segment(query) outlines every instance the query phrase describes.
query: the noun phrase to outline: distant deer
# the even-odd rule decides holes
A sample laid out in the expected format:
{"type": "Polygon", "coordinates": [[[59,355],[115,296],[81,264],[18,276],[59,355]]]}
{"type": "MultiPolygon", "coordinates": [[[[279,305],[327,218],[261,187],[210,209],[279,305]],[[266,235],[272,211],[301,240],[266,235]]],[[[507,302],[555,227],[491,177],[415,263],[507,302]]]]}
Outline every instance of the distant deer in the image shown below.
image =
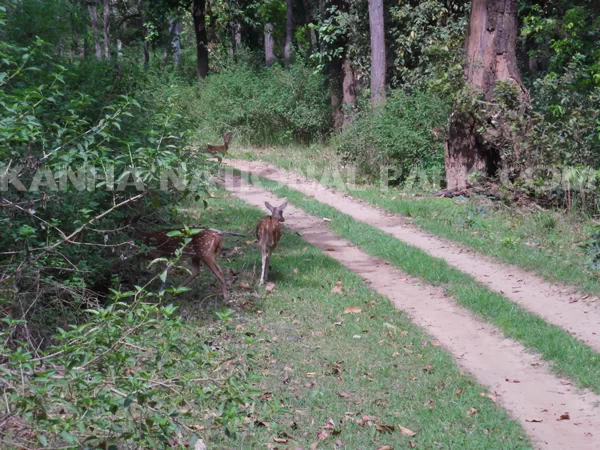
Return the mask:
{"type": "Polygon", "coordinates": [[[232,132],[227,132],[222,135],[224,141],[224,145],[219,145],[207,144],[206,148],[206,152],[212,154],[210,155],[216,156],[220,164],[222,161],[222,157],[227,154],[229,147],[233,134],[232,132]]]}
{"type": "MultiPolygon", "coordinates": [[[[228,299],[228,294],[224,277],[222,272],[215,259],[221,248],[222,242],[221,236],[218,232],[211,230],[205,230],[192,236],[190,241],[183,250],[183,255],[187,256],[191,256],[192,266],[192,273],[180,286],[185,287],[195,279],[200,273],[200,262],[202,261],[214,274],[220,282],[224,298],[228,299]]],[[[168,233],[174,230],[162,230],[154,232],[146,232],[135,229],[135,235],[147,246],[152,248],[140,256],[150,259],[154,259],[165,256],[173,256],[178,249],[182,247],[184,241],[187,236],[168,236],[168,233]]]]}
{"type": "Polygon", "coordinates": [[[263,217],[259,223],[256,230],[256,234],[262,254],[262,266],[260,284],[262,285],[267,278],[267,273],[270,267],[270,258],[278,243],[282,235],[282,231],[280,223],[286,221],[283,217],[283,210],[287,207],[287,201],[278,207],[274,207],[265,201],[265,205],[272,215],[263,217]]]}

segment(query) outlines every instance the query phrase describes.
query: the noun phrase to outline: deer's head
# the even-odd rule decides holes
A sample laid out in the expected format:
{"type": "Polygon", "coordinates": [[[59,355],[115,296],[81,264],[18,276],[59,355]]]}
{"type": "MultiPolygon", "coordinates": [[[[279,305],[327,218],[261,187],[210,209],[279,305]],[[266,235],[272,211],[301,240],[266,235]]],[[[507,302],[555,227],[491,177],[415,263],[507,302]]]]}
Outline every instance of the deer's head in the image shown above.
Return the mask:
{"type": "Polygon", "coordinates": [[[265,202],[265,205],[267,209],[271,212],[271,217],[279,221],[280,222],[285,222],[285,220],[283,216],[283,212],[284,210],[287,206],[288,202],[287,201],[280,205],[281,206],[274,207],[267,202],[265,202]]]}

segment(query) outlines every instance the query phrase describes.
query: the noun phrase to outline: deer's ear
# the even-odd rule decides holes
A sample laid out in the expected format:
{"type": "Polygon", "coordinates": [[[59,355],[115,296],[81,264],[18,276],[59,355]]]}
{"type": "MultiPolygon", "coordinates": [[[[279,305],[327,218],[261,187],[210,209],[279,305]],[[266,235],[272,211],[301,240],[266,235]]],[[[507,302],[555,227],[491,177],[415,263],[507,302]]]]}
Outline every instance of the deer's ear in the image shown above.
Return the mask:
{"type": "Polygon", "coordinates": [[[271,212],[273,212],[273,206],[271,205],[269,204],[271,203],[265,202],[265,205],[267,209],[271,212]]]}
{"type": "Polygon", "coordinates": [[[287,201],[285,202],[278,207],[279,210],[282,211],[287,207],[288,203],[287,201]]]}

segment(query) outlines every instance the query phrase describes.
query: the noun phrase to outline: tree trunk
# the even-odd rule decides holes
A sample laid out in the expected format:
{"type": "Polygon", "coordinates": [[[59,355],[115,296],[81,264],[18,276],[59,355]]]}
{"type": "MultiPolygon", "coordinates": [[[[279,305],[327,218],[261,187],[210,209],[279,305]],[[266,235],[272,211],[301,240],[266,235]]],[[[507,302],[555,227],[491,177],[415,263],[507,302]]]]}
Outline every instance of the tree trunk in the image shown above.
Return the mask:
{"type": "Polygon", "coordinates": [[[238,18],[234,18],[230,25],[231,29],[230,55],[230,56],[234,56],[237,51],[241,49],[242,37],[242,29],[241,24],[238,18]]]}
{"type": "Polygon", "coordinates": [[[286,28],[286,33],[284,51],[284,55],[285,67],[289,68],[291,64],[292,54],[292,43],[294,27],[293,18],[293,0],[286,0],[286,13],[287,17],[286,28]]]}
{"type": "Polygon", "coordinates": [[[104,0],[103,5],[103,21],[104,43],[104,55],[105,59],[110,59],[110,37],[109,33],[110,27],[110,9],[109,0],[104,0]]]}
{"type": "Polygon", "coordinates": [[[352,113],[356,104],[356,80],[350,59],[346,56],[342,65],[343,75],[342,89],[343,95],[343,111],[344,115],[343,122],[344,128],[352,122],[352,113]]]}
{"type": "Polygon", "coordinates": [[[266,66],[269,67],[275,62],[274,47],[274,43],[272,35],[273,27],[272,23],[266,23],[264,30],[264,36],[265,56],[266,66]]]}
{"type": "Polygon", "coordinates": [[[330,101],[333,114],[333,125],[335,130],[341,131],[344,123],[344,114],[343,112],[341,94],[343,90],[341,81],[342,69],[341,60],[337,58],[329,63],[329,76],[331,83],[330,101]]]}
{"type": "Polygon", "coordinates": [[[97,12],[97,0],[93,0],[88,3],[88,7],[90,14],[92,27],[94,36],[95,50],[96,59],[101,60],[102,58],[102,52],[99,37],[98,19],[97,12]]]}
{"type": "Polygon", "coordinates": [[[368,0],[369,10],[370,38],[371,48],[371,101],[374,108],[385,102],[385,87],[386,65],[386,56],[383,9],[383,0],[368,0]]]}
{"type": "MultiPolygon", "coordinates": [[[[516,63],[516,43],[518,31],[517,20],[517,0],[473,0],[466,46],[465,76],[467,84],[475,93],[480,95],[489,103],[493,101],[495,85],[499,81],[513,83],[519,91],[521,105],[529,101],[529,95],[521,80],[516,63]]],[[[495,175],[500,161],[498,150],[491,148],[477,132],[480,125],[472,113],[455,111],[452,115],[448,139],[446,143],[445,158],[447,189],[463,188],[467,186],[469,173],[477,172],[491,176],[495,175]]]]}
{"type": "Polygon", "coordinates": [[[144,60],[144,65],[148,65],[150,61],[149,44],[146,39],[147,35],[147,31],[144,20],[145,19],[144,14],[143,0],[138,0],[137,8],[138,6],[138,12],[141,16],[142,24],[141,30],[143,42],[144,60]]]}
{"type": "Polygon", "coordinates": [[[208,41],[206,29],[206,0],[194,0],[192,13],[196,38],[197,54],[197,75],[200,80],[207,76],[208,72],[209,55],[208,54],[208,41]]]}
{"type": "Polygon", "coordinates": [[[170,28],[171,44],[173,52],[173,61],[176,66],[181,62],[181,43],[180,38],[181,28],[181,24],[178,20],[172,19],[170,21],[170,28]]]}
{"type": "Polygon", "coordinates": [[[308,0],[302,0],[302,2],[304,13],[304,21],[306,29],[306,38],[308,42],[308,56],[311,56],[314,50],[313,43],[313,34],[311,29],[309,26],[311,23],[311,19],[310,6],[308,0]]]}

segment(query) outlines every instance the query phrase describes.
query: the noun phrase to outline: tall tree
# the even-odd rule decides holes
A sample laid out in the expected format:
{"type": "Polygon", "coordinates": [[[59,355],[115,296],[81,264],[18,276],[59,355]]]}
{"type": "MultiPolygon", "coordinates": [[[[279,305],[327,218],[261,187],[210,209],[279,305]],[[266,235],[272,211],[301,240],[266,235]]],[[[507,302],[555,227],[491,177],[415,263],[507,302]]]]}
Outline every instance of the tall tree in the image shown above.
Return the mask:
{"type": "Polygon", "coordinates": [[[266,66],[269,67],[275,62],[274,47],[274,42],[272,34],[274,29],[273,24],[269,22],[265,24],[264,31],[264,36],[265,58],[266,66]]]}
{"type": "Polygon", "coordinates": [[[205,78],[208,73],[209,63],[208,44],[208,40],[206,28],[206,0],[193,0],[192,14],[193,18],[195,35],[196,37],[197,59],[197,75],[199,79],[205,78]]]}
{"type": "MultiPolygon", "coordinates": [[[[521,105],[529,101],[529,95],[521,80],[516,61],[516,45],[518,32],[517,17],[517,0],[473,0],[466,46],[465,76],[467,85],[477,95],[481,95],[487,104],[494,102],[494,90],[498,82],[506,82],[515,86],[519,94],[519,101],[521,105]]],[[[447,189],[462,188],[468,184],[468,174],[474,171],[489,175],[495,175],[500,161],[498,150],[490,147],[478,133],[477,129],[488,120],[484,116],[483,121],[479,121],[473,112],[466,110],[456,110],[452,115],[448,139],[446,143],[445,162],[447,189]]]]}
{"type": "Polygon", "coordinates": [[[289,68],[291,64],[292,56],[292,42],[294,29],[293,12],[293,0],[286,0],[286,31],[284,51],[284,58],[285,66],[289,68]]]}
{"type": "Polygon", "coordinates": [[[369,0],[368,4],[369,8],[370,39],[371,47],[371,101],[374,108],[385,102],[385,91],[386,59],[385,36],[384,26],[383,0],[369,0]]]}
{"type": "Polygon", "coordinates": [[[313,41],[313,34],[310,25],[312,21],[311,16],[310,4],[308,0],[302,0],[303,9],[304,13],[304,20],[306,31],[306,38],[308,42],[308,56],[312,55],[314,50],[313,41]]]}
{"type": "Polygon", "coordinates": [[[109,60],[110,56],[110,4],[109,0],[104,0],[103,5],[103,22],[104,44],[104,57],[109,60]]]}
{"type": "Polygon", "coordinates": [[[144,65],[148,65],[150,61],[149,44],[147,40],[147,31],[145,21],[145,13],[144,9],[143,0],[138,0],[137,6],[138,10],[138,14],[140,15],[141,19],[141,33],[143,41],[144,61],[144,65]]]}
{"type": "Polygon", "coordinates": [[[98,0],[92,0],[88,2],[88,7],[90,14],[91,21],[94,38],[95,48],[95,55],[98,60],[102,59],[102,51],[100,43],[99,34],[98,22],[97,7],[98,0]]]}

